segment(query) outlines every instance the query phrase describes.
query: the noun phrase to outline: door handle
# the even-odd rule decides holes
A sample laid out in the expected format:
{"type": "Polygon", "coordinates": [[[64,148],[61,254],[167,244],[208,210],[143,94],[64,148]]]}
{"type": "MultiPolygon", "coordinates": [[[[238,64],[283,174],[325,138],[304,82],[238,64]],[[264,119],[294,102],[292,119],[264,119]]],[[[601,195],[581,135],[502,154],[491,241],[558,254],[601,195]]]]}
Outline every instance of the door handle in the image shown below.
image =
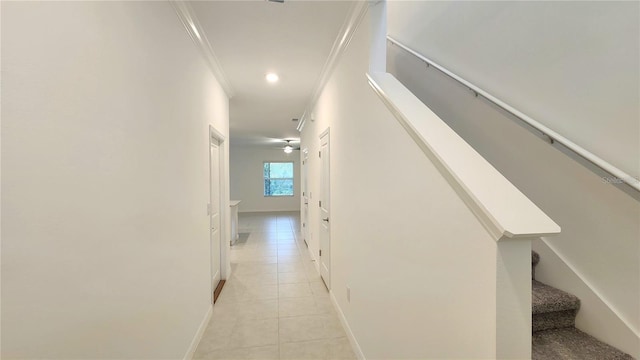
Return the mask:
{"type": "Polygon", "coordinates": [[[327,217],[328,218],[324,218],[321,220],[328,222],[329,222],[329,218],[327,217]]]}

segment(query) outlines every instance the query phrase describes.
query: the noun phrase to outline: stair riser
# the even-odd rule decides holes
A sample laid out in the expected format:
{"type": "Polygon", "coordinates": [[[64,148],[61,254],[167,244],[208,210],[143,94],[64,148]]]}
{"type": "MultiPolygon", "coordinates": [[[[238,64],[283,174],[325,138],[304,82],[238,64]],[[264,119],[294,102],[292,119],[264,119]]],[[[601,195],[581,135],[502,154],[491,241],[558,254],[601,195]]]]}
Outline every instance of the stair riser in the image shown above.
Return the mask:
{"type": "Polygon", "coordinates": [[[574,328],[565,328],[546,331],[540,331],[533,334],[532,339],[532,353],[531,360],[633,360],[632,357],[574,328]]]}
{"type": "Polygon", "coordinates": [[[548,313],[533,314],[532,319],[532,331],[534,332],[553,329],[557,329],[571,327],[575,327],[575,318],[578,310],[564,310],[566,311],[546,312],[548,313]]]}

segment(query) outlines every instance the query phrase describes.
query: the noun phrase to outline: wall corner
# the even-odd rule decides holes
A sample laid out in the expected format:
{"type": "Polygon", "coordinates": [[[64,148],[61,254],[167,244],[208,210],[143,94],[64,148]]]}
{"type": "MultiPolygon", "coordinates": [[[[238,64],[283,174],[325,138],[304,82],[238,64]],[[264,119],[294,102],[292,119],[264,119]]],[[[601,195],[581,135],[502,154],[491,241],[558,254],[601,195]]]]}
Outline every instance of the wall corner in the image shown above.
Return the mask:
{"type": "Polygon", "coordinates": [[[387,42],[386,38],[387,34],[387,4],[386,0],[381,0],[377,1],[369,1],[369,11],[371,31],[370,47],[369,68],[370,73],[382,72],[382,73],[386,72],[386,50],[387,42]]]}

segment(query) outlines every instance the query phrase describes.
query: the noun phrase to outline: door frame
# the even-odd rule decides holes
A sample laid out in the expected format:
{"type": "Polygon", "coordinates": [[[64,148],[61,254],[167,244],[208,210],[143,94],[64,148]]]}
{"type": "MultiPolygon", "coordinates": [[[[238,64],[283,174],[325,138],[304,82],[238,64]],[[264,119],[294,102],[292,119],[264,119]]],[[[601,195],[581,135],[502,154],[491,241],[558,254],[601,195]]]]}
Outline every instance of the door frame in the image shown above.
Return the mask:
{"type": "MultiPolygon", "coordinates": [[[[211,125],[209,125],[208,140],[208,148],[207,148],[209,164],[209,177],[208,181],[209,187],[209,194],[208,203],[211,208],[214,207],[211,190],[211,148],[215,140],[218,144],[219,185],[219,191],[220,197],[218,202],[220,221],[220,281],[228,279],[230,272],[228,264],[228,257],[230,249],[227,220],[229,212],[229,202],[226,198],[226,175],[225,170],[226,166],[226,154],[224,144],[226,140],[225,136],[211,125]]],[[[211,222],[210,210],[208,206],[207,211],[207,216],[209,219],[209,245],[210,263],[208,276],[211,289],[210,288],[211,303],[213,304],[213,296],[215,288],[211,280],[213,273],[213,260],[211,256],[212,253],[211,222]]]]}
{"type": "Polygon", "coordinates": [[[324,206],[319,206],[318,219],[319,226],[318,243],[319,251],[323,250],[328,253],[328,261],[328,265],[327,269],[328,273],[328,279],[324,279],[322,276],[322,260],[320,255],[318,255],[318,265],[320,274],[327,288],[327,289],[331,290],[332,263],[331,252],[331,231],[332,227],[331,222],[330,171],[330,160],[331,156],[330,145],[330,129],[328,126],[319,136],[320,142],[319,146],[320,150],[318,154],[322,154],[322,140],[326,135],[327,139],[327,150],[328,154],[327,159],[327,168],[324,167],[324,159],[320,159],[320,201],[325,201],[324,206]],[[327,209],[329,220],[327,227],[328,227],[328,240],[326,249],[322,249],[322,237],[321,233],[323,224],[321,207],[325,207],[327,209]],[[326,188],[327,192],[325,195],[323,185],[324,172],[326,172],[326,188]]]}
{"type": "Polygon", "coordinates": [[[308,148],[304,148],[301,153],[302,153],[302,159],[301,184],[303,194],[301,200],[302,201],[301,208],[301,220],[303,223],[303,239],[308,249],[310,240],[309,237],[310,232],[309,229],[309,204],[308,206],[309,198],[308,175],[308,166],[309,152],[308,148]]]}

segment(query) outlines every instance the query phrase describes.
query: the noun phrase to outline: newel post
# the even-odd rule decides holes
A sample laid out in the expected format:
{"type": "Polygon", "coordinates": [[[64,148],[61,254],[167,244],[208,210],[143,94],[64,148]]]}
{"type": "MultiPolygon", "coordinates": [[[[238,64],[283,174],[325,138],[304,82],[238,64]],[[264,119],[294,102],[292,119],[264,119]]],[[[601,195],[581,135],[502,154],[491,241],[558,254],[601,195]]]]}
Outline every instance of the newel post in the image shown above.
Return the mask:
{"type": "Polygon", "coordinates": [[[531,285],[531,244],[532,238],[523,238],[517,239],[503,238],[497,241],[496,256],[496,359],[531,359],[531,304],[532,300],[531,285]]]}

